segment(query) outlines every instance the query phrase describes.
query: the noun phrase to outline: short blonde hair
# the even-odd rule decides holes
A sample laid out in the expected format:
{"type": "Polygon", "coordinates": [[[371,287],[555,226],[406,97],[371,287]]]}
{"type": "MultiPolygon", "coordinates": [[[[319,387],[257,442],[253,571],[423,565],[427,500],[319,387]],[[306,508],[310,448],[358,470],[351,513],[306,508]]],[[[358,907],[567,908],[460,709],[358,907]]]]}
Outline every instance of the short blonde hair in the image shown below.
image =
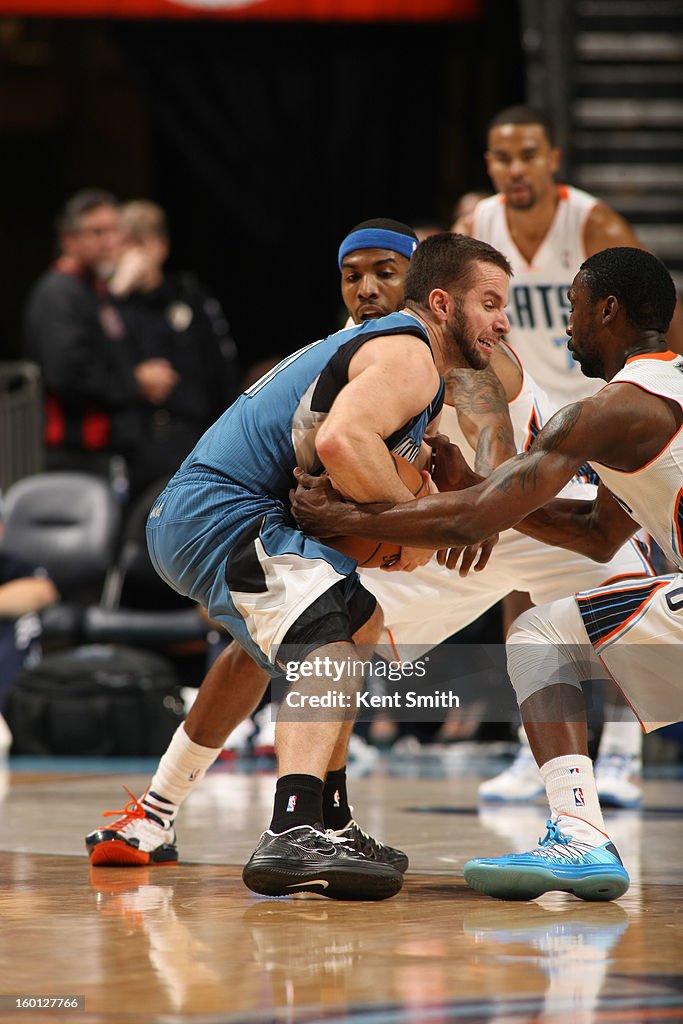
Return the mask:
{"type": "Polygon", "coordinates": [[[135,200],[123,204],[121,208],[121,226],[124,234],[135,241],[140,241],[151,235],[169,241],[168,221],[164,210],[157,204],[148,200],[135,200]]]}

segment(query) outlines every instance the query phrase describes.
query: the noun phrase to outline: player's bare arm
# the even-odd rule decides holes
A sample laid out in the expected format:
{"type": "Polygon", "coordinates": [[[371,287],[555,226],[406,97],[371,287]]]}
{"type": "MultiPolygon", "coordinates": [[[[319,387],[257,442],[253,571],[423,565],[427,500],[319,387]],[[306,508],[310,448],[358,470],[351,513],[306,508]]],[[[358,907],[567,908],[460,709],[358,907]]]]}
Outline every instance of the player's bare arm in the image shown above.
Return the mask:
{"type": "Polygon", "coordinates": [[[420,546],[454,547],[475,544],[497,532],[513,527],[527,515],[554,497],[587,459],[599,459],[615,450],[619,428],[623,429],[623,423],[611,424],[607,410],[602,408],[612,404],[601,400],[589,399],[561,409],[542,430],[529,451],[516,456],[494,471],[488,479],[466,490],[441,494],[418,499],[408,506],[366,511],[350,504],[335,502],[325,509],[327,495],[322,491],[314,491],[307,506],[304,494],[295,503],[295,511],[300,522],[312,529],[314,517],[323,518],[325,532],[342,532],[420,546]]]}
{"type": "MultiPolygon", "coordinates": [[[[350,533],[358,536],[373,537],[419,546],[449,547],[474,544],[496,532],[513,526],[526,515],[555,495],[574,474],[585,459],[578,455],[566,455],[567,441],[576,430],[583,402],[563,410],[551,419],[528,452],[514,457],[493,472],[489,478],[463,491],[451,492],[418,499],[405,508],[398,507],[365,510],[354,504],[338,501],[327,488],[316,488],[308,493],[299,488],[293,504],[295,514],[303,529],[325,533],[350,533]]],[[[312,479],[299,473],[299,482],[305,487],[312,479]]]]}
{"type": "Polygon", "coordinates": [[[584,555],[598,562],[605,563],[610,561],[619,549],[638,529],[638,525],[617,502],[605,486],[600,483],[595,501],[587,501],[557,498],[550,501],[516,525],[518,531],[550,545],[567,549],[584,555]]]}
{"type": "Polygon", "coordinates": [[[369,502],[388,499],[399,501],[412,499],[412,495],[399,480],[384,441],[428,405],[437,391],[439,379],[427,345],[412,336],[393,336],[367,342],[352,359],[349,368],[349,383],[341,390],[317,436],[316,446],[321,459],[340,492],[357,501],[369,502]]]}
{"type": "Polygon", "coordinates": [[[593,460],[630,473],[658,455],[663,438],[669,440],[680,426],[682,411],[673,404],[630,384],[615,384],[593,397],[566,407],[553,416],[540,433],[528,452],[516,456],[494,471],[489,478],[465,490],[420,498],[408,506],[366,511],[348,504],[336,503],[331,516],[322,491],[310,499],[311,505],[307,507],[305,495],[301,496],[295,507],[299,520],[304,515],[323,516],[329,532],[344,532],[417,546],[455,547],[474,544],[495,533],[516,526],[521,520],[554,497],[586,461],[593,460]]]}
{"type": "Polygon", "coordinates": [[[446,401],[455,408],[461,428],[468,442],[475,451],[475,470],[482,476],[488,476],[494,468],[515,454],[514,435],[508,407],[508,401],[503,385],[496,374],[489,368],[482,370],[473,370],[466,367],[450,370],[446,377],[446,401]]]}

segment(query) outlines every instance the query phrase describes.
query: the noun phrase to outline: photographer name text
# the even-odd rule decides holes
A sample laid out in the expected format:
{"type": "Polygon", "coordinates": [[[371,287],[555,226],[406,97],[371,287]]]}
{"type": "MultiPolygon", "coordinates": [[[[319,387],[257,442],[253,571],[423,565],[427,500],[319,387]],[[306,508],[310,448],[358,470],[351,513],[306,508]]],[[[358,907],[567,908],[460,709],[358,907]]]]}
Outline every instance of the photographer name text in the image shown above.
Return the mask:
{"type": "Polygon", "coordinates": [[[459,695],[447,690],[436,691],[430,694],[424,694],[414,691],[373,694],[366,692],[350,693],[332,690],[322,694],[312,694],[294,690],[290,690],[286,695],[285,700],[287,706],[294,709],[335,708],[347,710],[357,709],[444,708],[442,709],[459,708],[460,704],[459,695]]]}

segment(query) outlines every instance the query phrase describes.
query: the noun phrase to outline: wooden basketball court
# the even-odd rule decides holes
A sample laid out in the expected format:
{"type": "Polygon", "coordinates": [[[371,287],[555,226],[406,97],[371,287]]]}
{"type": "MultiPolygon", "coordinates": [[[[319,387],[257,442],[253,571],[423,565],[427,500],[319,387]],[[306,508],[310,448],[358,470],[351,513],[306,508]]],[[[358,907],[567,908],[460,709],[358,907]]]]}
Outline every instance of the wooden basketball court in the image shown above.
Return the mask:
{"type": "Polygon", "coordinates": [[[408,851],[412,863],[401,894],[383,903],[338,903],[322,899],[259,899],[242,885],[241,868],[270,817],[273,772],[216,767],[184,807],[178,824],[180,864],[149,868],[89,868],[82,836],[100,823],[103,810],[122,808],[127,800],[122,783],[138,794],[147,783],[152,764],[99,766],[89,761],[60,770],[58,762],[21,764],[3,777],[0,807],[0,1021],[136,1024],[263,1024],[267,1022],[353,1022],[357,1024],[438,1024],[468,1022],[579,1024],[683,1021],[683,779],[646,780],[646,809],[608,813],[608,825],[633,878],[631,890],[615,904],[587,904],[555,893],[532,903],[502,903],[475,893],[463,882],[462,867],[469,856],[524,850],[544,831],[544,806],[502,807],[477,812],[472,760],[445,761],[439,771],[406,761],[382,761],[349,785],[358,821],[370,832],[408,851]],[[79,1009],[38,1005],[37,1000],[79,997],[79,1009]]]}

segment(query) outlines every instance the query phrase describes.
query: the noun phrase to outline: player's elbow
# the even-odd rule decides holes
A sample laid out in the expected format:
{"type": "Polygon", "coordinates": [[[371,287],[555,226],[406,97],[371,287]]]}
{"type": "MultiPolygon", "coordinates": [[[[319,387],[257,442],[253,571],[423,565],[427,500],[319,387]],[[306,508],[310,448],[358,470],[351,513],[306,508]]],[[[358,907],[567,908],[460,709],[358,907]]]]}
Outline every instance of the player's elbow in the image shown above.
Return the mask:
{"type": "Polygon", "coordinates": [[[608,538],[587,533],[581,540],[580,544],[576,546],[575,550],[580,554],[600,564],[604,564],[608,563],[612,560],[623,545],[624,541],[616,539],[612,541],[608,538]]]}
{"type": "Polygon", "coordinates": [[[328,472],[333,476],[336,469],[353,463],[355,450],[353,440],[347,433],[334,429],[326,430],[321,428],[316,439],[316,449],[319,457],[328,472]]]}

